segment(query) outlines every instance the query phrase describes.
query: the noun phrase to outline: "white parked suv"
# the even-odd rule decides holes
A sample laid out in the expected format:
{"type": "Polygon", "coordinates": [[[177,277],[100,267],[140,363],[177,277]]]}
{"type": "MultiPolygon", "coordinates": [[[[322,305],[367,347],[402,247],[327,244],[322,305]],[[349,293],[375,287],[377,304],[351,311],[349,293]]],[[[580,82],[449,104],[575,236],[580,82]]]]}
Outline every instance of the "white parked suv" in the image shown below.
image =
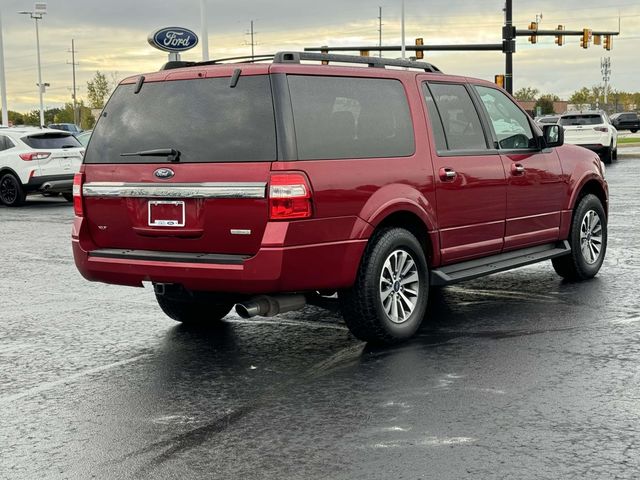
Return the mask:
{"type": "Polygon", "coordinates": [[[24,203],[26,195],[34,193],[62,194],[67,201],[72,201],[73,177],[80,167],[85,149],[72,134],[64,131],[30,127],[32,128],[0,128],[0,203],[9,206],[18,206],[24,203]]]}
{"type": "Polygon", "coordinates": [[[591,150],[599,154],[604,162],[608,163],[617,158],[617,130],[611,123],[606,113],[599,111],[594,111],[590,112],[569,112],[562,115],[559,120],[558,123],[564,127],[564,139],[565,143],[575,144],[591,150]]]}

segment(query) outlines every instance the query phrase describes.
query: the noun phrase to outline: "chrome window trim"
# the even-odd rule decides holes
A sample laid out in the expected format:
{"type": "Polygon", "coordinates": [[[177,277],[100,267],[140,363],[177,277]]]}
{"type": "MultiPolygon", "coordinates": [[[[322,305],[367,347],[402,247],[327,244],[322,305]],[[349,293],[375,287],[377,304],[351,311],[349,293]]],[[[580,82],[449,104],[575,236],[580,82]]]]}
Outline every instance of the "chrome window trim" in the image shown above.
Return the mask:
{"type": "Polygon", "coordinates": [[[219,182],[197,183],[166,183],[162,184],[148,183],[101,182],[91,182],[83,185],[83,196],[90,197],[117,197],[140,198],[244,198],[259,199],[266,198],[266,182],[245,182],[231,183],[219,182]]]}

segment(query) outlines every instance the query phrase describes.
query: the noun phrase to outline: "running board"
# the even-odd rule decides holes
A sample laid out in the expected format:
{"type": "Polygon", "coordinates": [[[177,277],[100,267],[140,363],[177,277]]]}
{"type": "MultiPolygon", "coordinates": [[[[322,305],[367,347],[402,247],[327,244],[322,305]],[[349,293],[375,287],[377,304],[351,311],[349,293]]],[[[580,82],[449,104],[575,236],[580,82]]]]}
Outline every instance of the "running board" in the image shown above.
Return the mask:
{"type": "Polygon", "coordinates": [[[507,252],[492,256],[445,266],[431,271],[430,280],[432,286],[444,286],[524,266],[565,255],[572,251],[567,240],[554,243],[507,252]]]}

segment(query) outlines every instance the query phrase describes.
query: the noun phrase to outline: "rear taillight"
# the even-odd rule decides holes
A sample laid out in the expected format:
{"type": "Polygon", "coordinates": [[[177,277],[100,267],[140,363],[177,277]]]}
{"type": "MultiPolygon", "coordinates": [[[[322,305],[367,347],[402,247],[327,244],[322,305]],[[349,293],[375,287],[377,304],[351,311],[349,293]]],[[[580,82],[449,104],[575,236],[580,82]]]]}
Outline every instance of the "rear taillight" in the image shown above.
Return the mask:
{"type": "Polygon", "coordinates": [[[603,132],[608,132],[608,127],[594,127],[595,132],[596,131],[603,132]]]}
{"type": "Polygon", "coordinates": [[[48,158],[51,154],[50,152],[28,152],[30,153],[25,153],[19,154],[20,158],[25,161],[41,160],[44,159],[48,158]]]}
{"type": "Polygon", "coordinates": [[[76,216],[81,217],[83,216],[83,210],[82,187],[84,179],[84,174],[80,172],[74,175],[73,188],[73,200],[74,212],[76,216]]]}
{"type": "Polygon", "coordinates": [[[284,220],[308,218],[312,216],[311,194],[311,190],[305,175],[298,173],[273,173],[270,178],[269,193],[269,208],[271,220],[284,220]]]}

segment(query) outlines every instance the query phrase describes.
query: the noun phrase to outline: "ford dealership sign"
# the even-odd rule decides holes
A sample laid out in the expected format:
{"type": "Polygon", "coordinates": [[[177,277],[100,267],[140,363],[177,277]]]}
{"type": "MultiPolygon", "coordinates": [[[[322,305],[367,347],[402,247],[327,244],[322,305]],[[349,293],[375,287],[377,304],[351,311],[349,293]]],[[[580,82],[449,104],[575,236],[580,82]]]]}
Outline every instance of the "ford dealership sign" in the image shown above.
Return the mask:
{"type": "Polygon", "coordinates": [[[181,52],[186,51],[194,47],[198,44],[198,37],[194,32],[188,29],[180,27],[165,27],[151,33],[148,38],[149,43],[156,48],[168,52],[181,52]]]}

